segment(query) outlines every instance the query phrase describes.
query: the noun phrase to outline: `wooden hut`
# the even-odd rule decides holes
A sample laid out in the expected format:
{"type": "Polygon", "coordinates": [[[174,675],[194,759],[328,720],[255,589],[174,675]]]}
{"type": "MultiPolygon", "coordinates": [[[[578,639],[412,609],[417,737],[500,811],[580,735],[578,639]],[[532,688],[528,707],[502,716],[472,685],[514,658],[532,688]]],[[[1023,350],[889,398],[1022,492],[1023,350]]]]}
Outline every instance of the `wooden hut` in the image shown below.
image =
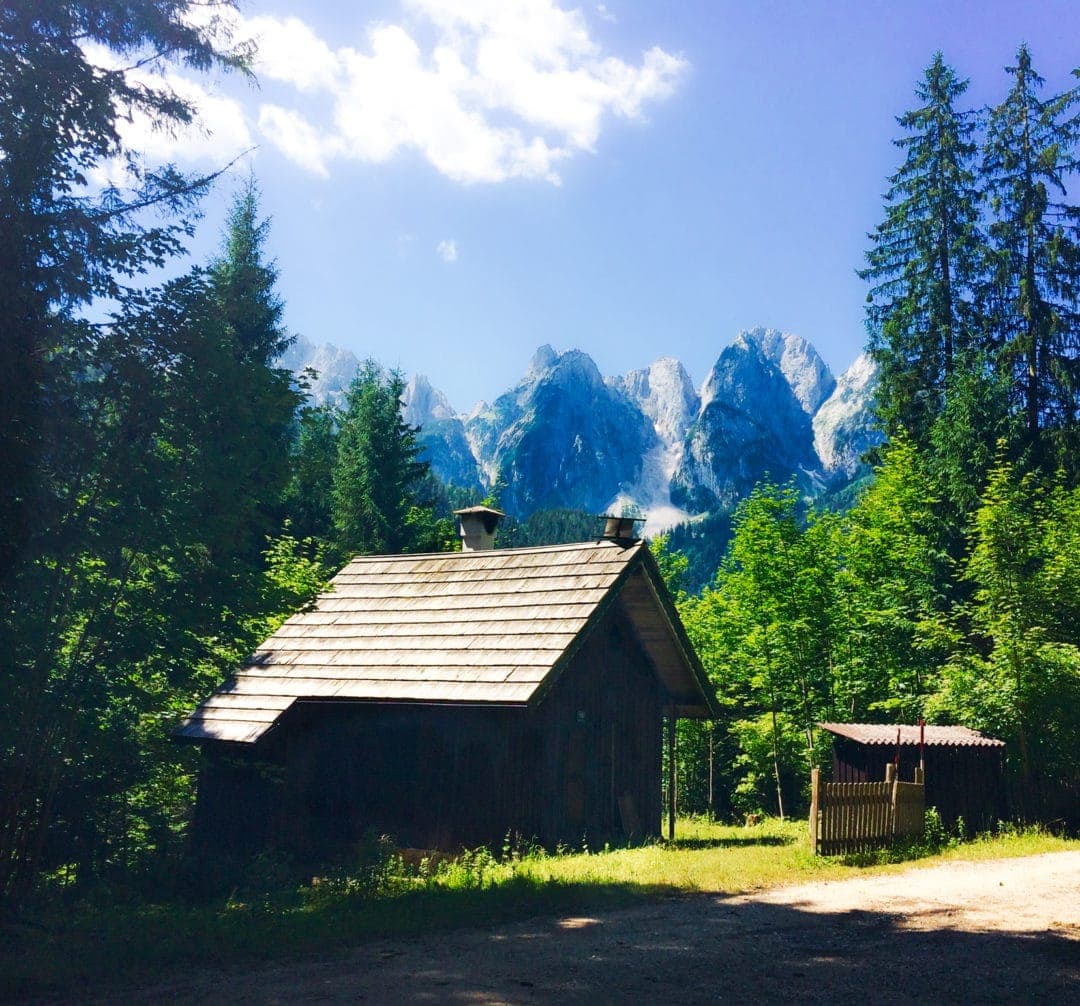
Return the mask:
{"type": "Polygon", "coordinates": [[[1004,768],[1004,742],[965,727],[955,726],[840,723],[820,723],[820,727],[833,735],[832,781],[837,782],[880,781],[885,778],[885,766],[899,756],[899,779],[910,781],[920,760],[920,728],[925,746],[925,806],[936,807],[946,826],[952,828],[961,817],[969,829],[986,830],[1007,817],[1004,768]]]}
{"type": "Polygon", "coordinates": [[[234,676],[196,709],[178,731],[179,738],[201,744],[205,755],[194,824],[196,843],[244,854],[272,845],[306,857],[333,854],[373,828],[408,846],[445,849],[501,841],[510,832],[547,844],[616,841],[660,834],[662,721],[715,715],[715,699],[647,546],[614,533],[597,542],[508,550],[492,550],[494,512],[476,508],[463,512],[464,552],[356,558],[342,569],[312,609],[290,617],[234,676]]]}

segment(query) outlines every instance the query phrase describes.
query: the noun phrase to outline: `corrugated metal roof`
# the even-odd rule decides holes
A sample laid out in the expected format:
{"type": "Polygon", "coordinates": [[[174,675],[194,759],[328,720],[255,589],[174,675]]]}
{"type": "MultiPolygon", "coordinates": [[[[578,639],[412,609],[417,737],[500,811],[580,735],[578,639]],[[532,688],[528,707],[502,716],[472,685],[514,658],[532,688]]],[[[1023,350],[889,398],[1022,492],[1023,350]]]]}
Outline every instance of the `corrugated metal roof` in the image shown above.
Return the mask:
{"type": "Polygon", "coordinates": [[[344,567],[312,609],[290,617],[253,655],[251,662],[196,709],[177,732],[180,737],[249,743],[262,738],[297,699],[328,699],[525,705],[537,699],[606,603],[618,595],[669,694],[685,715],[708,715],[711,701],[700,665],[664,593],[653,560],[642,542],[626,547],[609,540],[543,548],[357,558],[344,567]]]}
{"type": "MultiPolygon", "coordinates": [[[[920,741],[920,727],[916,725],[841,723],[819,723],[821,728],[834,734],[865,744],[895,746],[899,729],[901,746],[918,745],[920,741]]],[[[1005,747],[1004,741],[987,736],[975,730],[960,726],[946,726],[926,725],[924,729],[926,746],[960,746],[1005,747]]]]}

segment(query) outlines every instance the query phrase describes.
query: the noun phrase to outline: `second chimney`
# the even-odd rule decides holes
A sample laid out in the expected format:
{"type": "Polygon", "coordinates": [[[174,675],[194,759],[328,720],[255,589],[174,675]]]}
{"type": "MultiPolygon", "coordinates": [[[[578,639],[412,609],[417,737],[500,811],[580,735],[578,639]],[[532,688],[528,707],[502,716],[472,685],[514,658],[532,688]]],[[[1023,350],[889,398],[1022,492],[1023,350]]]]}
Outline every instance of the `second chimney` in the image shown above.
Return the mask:
{"type": "Polygon", "coordinates": [[[484,506],[476,506],[453,511],[454,515],[459,517],[463,552],[490,550],[494,548],[495,540],[495,533],[499,520],[506,514],[493,508],[484,506]]]}

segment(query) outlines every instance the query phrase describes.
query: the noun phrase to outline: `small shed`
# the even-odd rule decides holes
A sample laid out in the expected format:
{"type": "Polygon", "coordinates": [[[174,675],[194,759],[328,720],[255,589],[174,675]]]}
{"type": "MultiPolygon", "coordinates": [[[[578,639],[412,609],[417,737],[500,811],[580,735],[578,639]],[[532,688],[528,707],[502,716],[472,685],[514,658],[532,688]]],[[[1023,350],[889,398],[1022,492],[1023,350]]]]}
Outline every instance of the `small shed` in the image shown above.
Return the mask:
{"type": "Polygon", "coordinates": [[[243,854],[271,846],[314,857],[346,847],[372,828],[393,836],[401,845],[444,849],[502,841],[508,832],[554,844],[637,839],[661,833],[662,728],[666,719],[715,716],[716,700],[645,543],[621,538],[542,548],[492,550],[492,514],[470,510],[463,513],[466,552],[356,558],[343,568],[313,607],[288,619],[235,675],[196,709],[178,730],[179,738],[202,745],[205,756],[193,826],[196,843],[243,854]]]}
{"type": "Polygon", "coordinates": [[[820,727],[833,735],[832,781],[837,782],[882,781],[887,763],[893,762],[899,751],[899,779],[911,781],[920,759],[920,730],[925,744],[925,802],[927,807],[936,807],[944,822],[951,829],[961,817],[969,829],[986,830],[1007,817],[1004,764],[1005,742],[968,728],[957,726],[838,723],[820,723],[820,727]]]}

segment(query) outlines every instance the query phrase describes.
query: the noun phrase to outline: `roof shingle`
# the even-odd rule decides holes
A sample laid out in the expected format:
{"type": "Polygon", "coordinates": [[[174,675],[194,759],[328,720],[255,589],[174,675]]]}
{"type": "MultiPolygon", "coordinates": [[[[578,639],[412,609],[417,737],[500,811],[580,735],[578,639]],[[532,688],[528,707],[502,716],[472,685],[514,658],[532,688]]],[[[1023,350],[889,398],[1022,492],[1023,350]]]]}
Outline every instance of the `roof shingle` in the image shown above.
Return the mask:
{"type": "MultiPolygon", "coordinates": [[[[196,709],[177,732],[181,738],[249,743],[261,738],[296,700],[304,698],[525,705],[529,702],[587,628],[604,601],[620,591],[640,571],[648,551],[642,543],[625,546],[608,540],[542,548],[396,556],[358,557],[344,567],[312,609],[292,616],[254,653],[252,661],[196,709]]],[[[701,697],[702,673],[680,630],[673,629],[659,607],[642,639],[667,687],[688,710],[696,703],[707,712],[711,699],[701,697]]],[[[643,596],[641,586],[627,597],[643,596]]]]}

